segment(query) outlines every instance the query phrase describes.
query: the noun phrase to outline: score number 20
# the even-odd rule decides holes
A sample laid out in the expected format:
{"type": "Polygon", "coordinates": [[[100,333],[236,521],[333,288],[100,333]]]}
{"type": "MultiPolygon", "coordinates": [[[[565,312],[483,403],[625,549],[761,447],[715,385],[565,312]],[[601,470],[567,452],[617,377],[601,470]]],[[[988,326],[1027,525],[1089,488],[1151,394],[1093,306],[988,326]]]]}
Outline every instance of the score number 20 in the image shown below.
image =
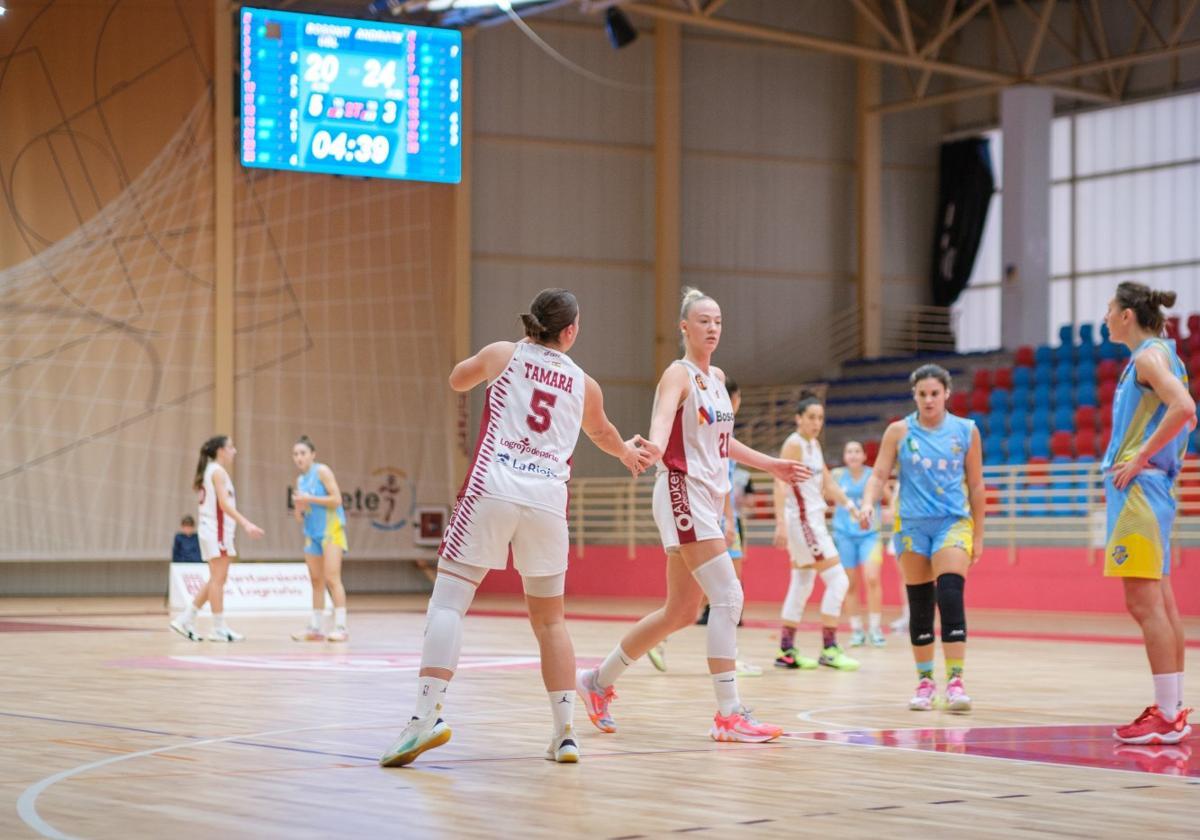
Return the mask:
{"type": "MultiPolygon", "coordinates": [[[[337,79],[340,69],[340,63],[337,55],[312,52],[305,56],[306,69],[304,75],[305,82],[315,85],[329,86],[337,79]]],[[[383,87],[389,89],[396,87],[396,60],[382,62],[374,58],[369,58],[364,62],[362,84],[366,88],[383,87]]]]}

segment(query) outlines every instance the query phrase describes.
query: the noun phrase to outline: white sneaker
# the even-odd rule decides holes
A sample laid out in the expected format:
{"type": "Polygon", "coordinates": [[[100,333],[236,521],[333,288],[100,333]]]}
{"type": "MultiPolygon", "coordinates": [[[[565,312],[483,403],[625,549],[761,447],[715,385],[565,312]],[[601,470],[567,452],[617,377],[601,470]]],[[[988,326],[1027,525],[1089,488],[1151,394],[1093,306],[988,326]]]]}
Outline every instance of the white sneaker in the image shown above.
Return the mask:
{"type": "Polygon", "coordinates": [[[220,629],[215,629],[207,636],[208,641],[217,642],[237,642],[245,640],[245,636],[227,627],[220,629]]]}
{"type": "Polygon", "coordinates": [[[451,739],[451,731],[447,724],[440,718],[441,706],[440,704],[424,719],[413,718],[397,740],[379,760],[379,764],[384,767],[400,767],[411,763],[422,753],[442,745],[451,739]]]}
{"type": "Polygon", "coordinates": [[[185,638],[191,641],[199,642],[204,638],[200,635],[191,622],[186,620],[182,614],[170,622],[170,628],[185,638]]]}
{"type": "Polygon", "coordinates": [[[874,628],[868,631],[868,640],[871,646],[879,648],[885,646],[887,642],[886,638],[879,628],[874,628]]]}
{"type": "Polygon", "coordinates": [[[762,668],[746,661],[736,660],[736,675],[740,677],[753,677],[760,676],[764,673],[762,668]]]}
{"type": "Polygon", "coordinates": [[[933,709],[936,695],[936,684],[931,678],[921,678],[912,698],[910,699],[909,708],[914,711],[929,711],[933,709]]]}
{"type": "Polygon", "coordinates": [[[552,740],[546,751],[546,759],[560,763],[575,763],[579,761],[580,751],[571,725],[568,724],[559,735],[552,740]]]}
{"type": "Polygon", "coordinates": [[[889,627],[893,633],[903,633],[907,631],[909,626],[909,618],[906,616],[902,616],[890,622],[889,627]]]}
{"type": "Polygon", "coordinates": [[[348,640],[348,632],[346,627],[342,626],[336,626],[326,637],[327,642],[344,642],[348,640]]]}

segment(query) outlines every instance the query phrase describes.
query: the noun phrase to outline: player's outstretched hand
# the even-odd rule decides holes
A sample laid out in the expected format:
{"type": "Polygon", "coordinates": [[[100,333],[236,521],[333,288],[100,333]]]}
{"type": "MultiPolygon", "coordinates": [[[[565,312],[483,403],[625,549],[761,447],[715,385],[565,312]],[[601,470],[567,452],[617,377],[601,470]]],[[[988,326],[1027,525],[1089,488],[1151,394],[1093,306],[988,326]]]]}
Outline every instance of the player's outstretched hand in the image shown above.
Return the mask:
{"type": "Polygon", "coordinates": [[[773,476],[790,485],[806,480],[812,476],[812,472],[810,468],[797,461],[789,459],[773,459],[768,470],[773,476]]]}
{"type": "Polygon", "coordinates": [[[637,477],[643,472],[645,468],[642,462],[643,457],[640,451],[633,445],[632,441],[625,441],[625,450],[620,459],[622,464],[630,471],[632,476],[637,477]]]}
{"type": "Polygon", "coordinates": [[[256,539],[261,538],[264,534],[263,529],[251,522],[247,521],[245,529],[249,537],[256,539]]]}
{"type": "Polygon", "coordinates": [[[862,530],[868,530],[872,527],[874,516],[874,511],[873,507],[863,507],[858,509],[857,519],[862,530]]]}
{"type": "Polygon", "coordinates": [[[662,451],[656,444],[636,433],[629,443],[637,448],[642,458],[643,468],[647,468],[657,462],[662,456],[662,451]]]}

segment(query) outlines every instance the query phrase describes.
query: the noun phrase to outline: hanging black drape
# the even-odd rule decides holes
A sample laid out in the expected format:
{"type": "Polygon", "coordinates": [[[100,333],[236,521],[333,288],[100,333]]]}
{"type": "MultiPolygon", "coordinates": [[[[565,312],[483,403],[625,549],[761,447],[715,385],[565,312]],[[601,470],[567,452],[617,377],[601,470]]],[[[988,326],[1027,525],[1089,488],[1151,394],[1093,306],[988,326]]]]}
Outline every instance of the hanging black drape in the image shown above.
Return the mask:
{"type": "Polygon", "coordinates": [[[938,212],[935,225],[931,274],[932,295],[935,306],[949,306],[957,299],[967,284],[975,262],[994,188],[989,141],[985,138],[971,138],[943,144],[940,151],[938,212]]]}

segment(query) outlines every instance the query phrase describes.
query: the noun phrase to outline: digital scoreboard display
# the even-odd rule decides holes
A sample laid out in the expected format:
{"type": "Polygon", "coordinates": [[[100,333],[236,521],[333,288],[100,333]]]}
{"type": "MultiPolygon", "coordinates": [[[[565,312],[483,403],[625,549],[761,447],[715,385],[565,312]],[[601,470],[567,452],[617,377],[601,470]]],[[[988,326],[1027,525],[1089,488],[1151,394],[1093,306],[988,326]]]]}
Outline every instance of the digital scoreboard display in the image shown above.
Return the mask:
{"type": "Polygon", "coordinates": [[[462,39],[459,31],[243,7],[240,12],[241,77],[241,160],[244,166],[265,168],[454,183],[461,181],[461,130],[462,39]]]}

